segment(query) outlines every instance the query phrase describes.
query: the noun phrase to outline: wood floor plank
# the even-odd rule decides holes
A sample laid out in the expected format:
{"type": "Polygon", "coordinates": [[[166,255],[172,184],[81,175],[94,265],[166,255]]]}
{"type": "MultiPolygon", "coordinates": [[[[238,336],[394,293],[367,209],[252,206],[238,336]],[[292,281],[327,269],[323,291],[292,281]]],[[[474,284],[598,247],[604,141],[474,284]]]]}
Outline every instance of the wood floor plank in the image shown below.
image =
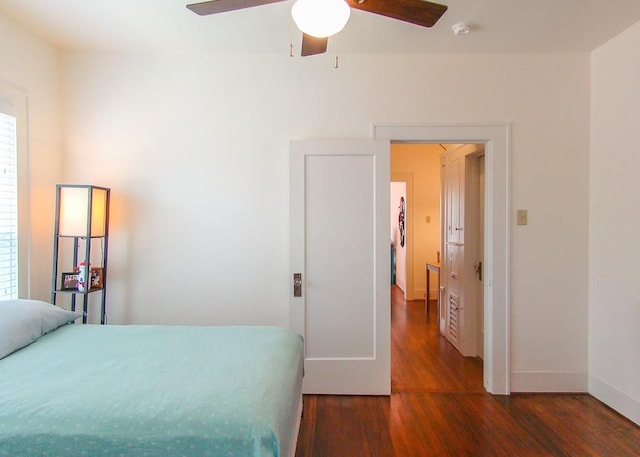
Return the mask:
{"type": "Polygon", "coordinates": [[[339,396],[322,396],[312,395],[305,397],[305,407],[296,456],[300,457],[317,456],[393,456],[394,452],[388,426],[388,421],[391,401],[389,397],[339,396]],[[306,409],[308,405],[312,405],[314,416],[308,421],[309,413],[306,409]]]}
{"type": "Polygon", "coordinates": [[[491,396],[482,389],[482,363],[480,359],[464,359],[438,332],[434,307],[428,325],[424,322],[424,302],[405,302],[397,289],[392,296],[392,395],[388,397],[332,396],[305,395],[303,416],[295,457],[398,457],[439,456],[518,457],[522,456],[561,457],[640,457],[640,428],[589,395],[571,394],[516,394],[509,396],[491,396]]]}

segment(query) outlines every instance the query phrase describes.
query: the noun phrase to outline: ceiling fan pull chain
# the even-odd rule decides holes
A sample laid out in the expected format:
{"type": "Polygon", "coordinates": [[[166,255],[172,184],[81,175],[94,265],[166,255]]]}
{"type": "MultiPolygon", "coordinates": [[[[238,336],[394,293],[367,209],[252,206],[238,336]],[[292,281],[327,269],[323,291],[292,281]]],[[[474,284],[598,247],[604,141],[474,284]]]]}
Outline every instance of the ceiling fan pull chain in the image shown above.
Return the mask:
{"type": "Polygon", "coordinates": [[[293,34],[293,20],[291,16],[290,17],[290,57],[294,57],[294,53],[293,34]]]}
{"type": "Polygon", "coordinates": [[[338,48],[338,37],[337,33],[334,37],[334,50],[335,54],[334,59],[334,69],[338,69],[339,67],[338,48]]]}

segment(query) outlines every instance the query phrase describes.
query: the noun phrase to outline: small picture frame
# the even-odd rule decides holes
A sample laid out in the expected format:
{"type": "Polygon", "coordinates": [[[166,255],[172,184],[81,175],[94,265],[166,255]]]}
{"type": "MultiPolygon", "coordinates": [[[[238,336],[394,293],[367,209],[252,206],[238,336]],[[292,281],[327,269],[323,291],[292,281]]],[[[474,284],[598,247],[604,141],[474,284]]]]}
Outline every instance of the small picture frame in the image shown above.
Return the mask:
{"type": "Polygon", "coordinates": [[[78,272],[63,272],[61,276],[61,290],[78,290],[78,272]]]}
{"type": "Polygon", "coordinates": [[[101,267],[91,267],[91,278],[90,289],[98,289],[103,287],[103,268],[101,267]]]}

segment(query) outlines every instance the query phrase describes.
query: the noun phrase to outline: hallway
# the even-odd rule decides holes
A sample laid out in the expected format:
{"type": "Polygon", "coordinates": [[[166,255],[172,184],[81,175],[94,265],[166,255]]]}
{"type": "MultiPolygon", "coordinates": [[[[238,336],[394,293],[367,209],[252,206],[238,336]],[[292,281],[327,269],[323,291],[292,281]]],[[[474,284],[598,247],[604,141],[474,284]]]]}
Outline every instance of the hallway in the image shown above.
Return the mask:
{"type": "Polygon", "coordinates": [[[478,358],[465,358],[438,332],[436,301],[430,301],[429,323],[425,323],[424,308],[424,301],[404,301],[402,290],[394,285],[391,290],[392,386],[392,393],[445,392],[484,392],[482,380],[482,360],[478,358]]]}

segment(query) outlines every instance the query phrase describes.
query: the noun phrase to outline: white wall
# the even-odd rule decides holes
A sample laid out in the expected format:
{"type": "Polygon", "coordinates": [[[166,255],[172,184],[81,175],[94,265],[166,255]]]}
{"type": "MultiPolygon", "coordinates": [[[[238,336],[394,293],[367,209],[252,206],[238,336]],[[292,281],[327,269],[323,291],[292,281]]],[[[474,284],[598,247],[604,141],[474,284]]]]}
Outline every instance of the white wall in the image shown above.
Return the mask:
{"type": "Polygon", "coordinates": [[[407,247],[406,240],[407,212],[407,199],[406,182],[391,182],[390,187],[390,227],[391,241],[393,242],[395,251],[395,281],[396,285],[405,292],[406,299],[407,281],[407,276],[406,253],[407,247]],[[405,242],[404,247],[401,243],[399,225],[399,207],[401,198],[404,198],[405,204],[405,242]]]}
{"type": "Polygon", "coordinates": [[[0,14],[0,82],[27,95],[28,121],[29,187],[29,261],[30,281],[29,294],[31,298],[49,301],[50,297],[54,210],[55,202],[55,185],[62,176],[61,145],[60,94],[60,78],[59,55],[55,48],[25,30],[0,14]]]}
{"type": "Polygon", "coordinates": [[[640,223],[640,157],[637,146],[640,127],[640,92],[637,85],[640,80],[640,59],[636,58],[640,47],[640,22],[594,52],[592,56],[592,82],[591,93],[592,113],[590,182],[589,303],[589,391],[640,425],[640,291],[638,278],[640,253],[637,230],[640,223]]]}
{"type": "Polygon", "coordinates": [[[339,71],[332,68],[330,56],[302,59],[286,55],[136,54],[67,53],[63,59],[65,175],[68,181],[86,181],[113,187],[113,214],[110,267],[109,322],[211,324],[253,323],[287,325],[290,284],[288,272],[288,140],[313,137],[369,137],[371,122],[410,123],[512,123],[511,175],[511,207],[529,210],[529,226],[516,228],[514,212],[511,236],[511,362],[513,390],[534,390],[544,383],[551,390],[586,390],[587,356],[587,264],[589,109],[589,55],[539,55],[434,56],[343,55],[339,71]]]}

